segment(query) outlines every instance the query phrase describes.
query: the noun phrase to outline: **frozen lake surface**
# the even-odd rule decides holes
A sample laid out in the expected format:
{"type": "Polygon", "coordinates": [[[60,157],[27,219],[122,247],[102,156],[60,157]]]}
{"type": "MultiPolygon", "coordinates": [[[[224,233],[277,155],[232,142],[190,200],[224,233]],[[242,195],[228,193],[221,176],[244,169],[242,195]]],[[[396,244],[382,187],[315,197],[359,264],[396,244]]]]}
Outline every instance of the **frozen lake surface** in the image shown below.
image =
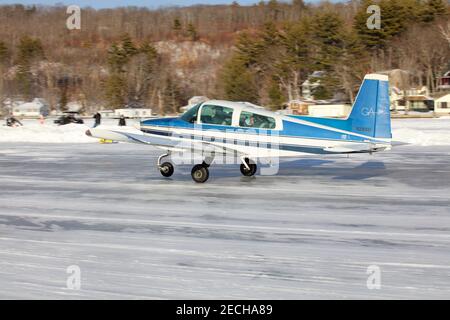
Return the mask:
{"type": "Polygon", "coordinates": [[[189,166],[176,167],[172,179],[163,179],[155,167],[157,157],[161,152],[146,146],[121,144],[103,145],[94,143],[78,144],[9,143],[0,142],[0,299],[31,298],[78,299],[82,298],[219,299],[249,298],[253,299],[356,298],[450,298],[450,146],[401,145],[388,152],[371,155],[309,157],[282,162],[278,176],[241,177],[238,165],[211,166],[211,179],[204,185],[192,183],[189,166]],[[81,291],[66,288],[67,268],[75,264],[81,268],[81,291]],[[381,271],[381,290],[368,290],[366,283],[368,266],[377,265],[381,271]]]}

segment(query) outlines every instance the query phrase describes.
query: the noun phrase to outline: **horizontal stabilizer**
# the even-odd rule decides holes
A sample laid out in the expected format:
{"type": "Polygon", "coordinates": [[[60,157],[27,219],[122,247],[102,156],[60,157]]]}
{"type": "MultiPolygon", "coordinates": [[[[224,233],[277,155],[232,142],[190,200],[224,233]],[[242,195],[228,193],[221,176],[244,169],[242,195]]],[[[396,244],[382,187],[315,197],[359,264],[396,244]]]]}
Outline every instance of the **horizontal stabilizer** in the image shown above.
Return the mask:
{"type": "Polygon", "coordinates": [[[383,144],[383,145],[379,144],[375,144],[371,143],[371,144],[364,143],[356,144],[358,143],[354,143],[352,144],[338,145],[330,147],[324,148],[324,151],[335,153],[359,153],[372,152],[385,150],[390,149],[390,145],[383,144]]]}

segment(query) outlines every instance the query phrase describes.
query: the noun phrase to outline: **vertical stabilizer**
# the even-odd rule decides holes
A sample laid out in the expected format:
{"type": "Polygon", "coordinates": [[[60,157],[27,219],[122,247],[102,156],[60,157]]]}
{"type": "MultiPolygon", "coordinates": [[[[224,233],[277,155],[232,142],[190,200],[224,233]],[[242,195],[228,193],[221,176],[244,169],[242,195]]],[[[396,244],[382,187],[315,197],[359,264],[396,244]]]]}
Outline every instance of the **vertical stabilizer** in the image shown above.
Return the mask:
{"type": "Polygon", "coordinates": [[[353,106],[352,111],[347,120],[352,131],[361,134],[376,138],[392,138],[391,129],[389,87],[388,76],[377,74],[368,74],[365,77],[353,106]]]}

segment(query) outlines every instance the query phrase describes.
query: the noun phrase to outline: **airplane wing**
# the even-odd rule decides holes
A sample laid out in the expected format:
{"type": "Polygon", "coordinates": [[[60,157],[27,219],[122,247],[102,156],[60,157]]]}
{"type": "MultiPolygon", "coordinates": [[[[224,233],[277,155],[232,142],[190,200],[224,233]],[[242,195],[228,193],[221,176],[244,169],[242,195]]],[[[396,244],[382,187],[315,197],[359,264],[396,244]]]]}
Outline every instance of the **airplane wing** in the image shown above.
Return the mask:
{"type": "Polygon", "coordinates": [[[188,140],[177,137],[148,134],[144,134],[139,129],[127,127],[126,128],[120,127],[103,127],[101,128],[96,128],[90,129],[85,133],[90,137],[115,141],[133,143],[137,143],[149,145],[163,149],[181,152],[185,151],[222,154],[225,153],[234,153],[236,150],[214,144],[208,141],[200,140],[188,140]]]}

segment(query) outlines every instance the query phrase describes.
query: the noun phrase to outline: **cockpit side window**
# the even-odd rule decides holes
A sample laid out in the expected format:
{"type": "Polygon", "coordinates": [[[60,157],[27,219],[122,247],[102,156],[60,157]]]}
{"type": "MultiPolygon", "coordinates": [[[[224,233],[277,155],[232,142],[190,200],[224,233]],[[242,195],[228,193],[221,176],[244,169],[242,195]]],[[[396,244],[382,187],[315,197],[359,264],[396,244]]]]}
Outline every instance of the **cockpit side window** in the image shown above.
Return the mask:
{"type": "Polygon", "coordinates": [[[181,119],[190,123],[196,123],[198,114],[198,111],[201,105],[202,104],[198,104],[192,107],[184,113],[181,117],[181,119]]]}
{"type": "Polygon", "coordinates": [[[270,117],[250,112],[244,111],[242,111],[240,117],[239,121],[239,125],[242,127],[256,128],[269,129],[274,129],[276,126],[276,122],[275,118],[270,117]]]}
{"type": "Polygon", "coordinates": [[[232,122],[233,109],[231,108],[221,106],[209,105],[204,105],[202,108],[200,119],[201,117],[201,123],[210,124],[220,125],[224,125],[231,126],[232,122]]]}

